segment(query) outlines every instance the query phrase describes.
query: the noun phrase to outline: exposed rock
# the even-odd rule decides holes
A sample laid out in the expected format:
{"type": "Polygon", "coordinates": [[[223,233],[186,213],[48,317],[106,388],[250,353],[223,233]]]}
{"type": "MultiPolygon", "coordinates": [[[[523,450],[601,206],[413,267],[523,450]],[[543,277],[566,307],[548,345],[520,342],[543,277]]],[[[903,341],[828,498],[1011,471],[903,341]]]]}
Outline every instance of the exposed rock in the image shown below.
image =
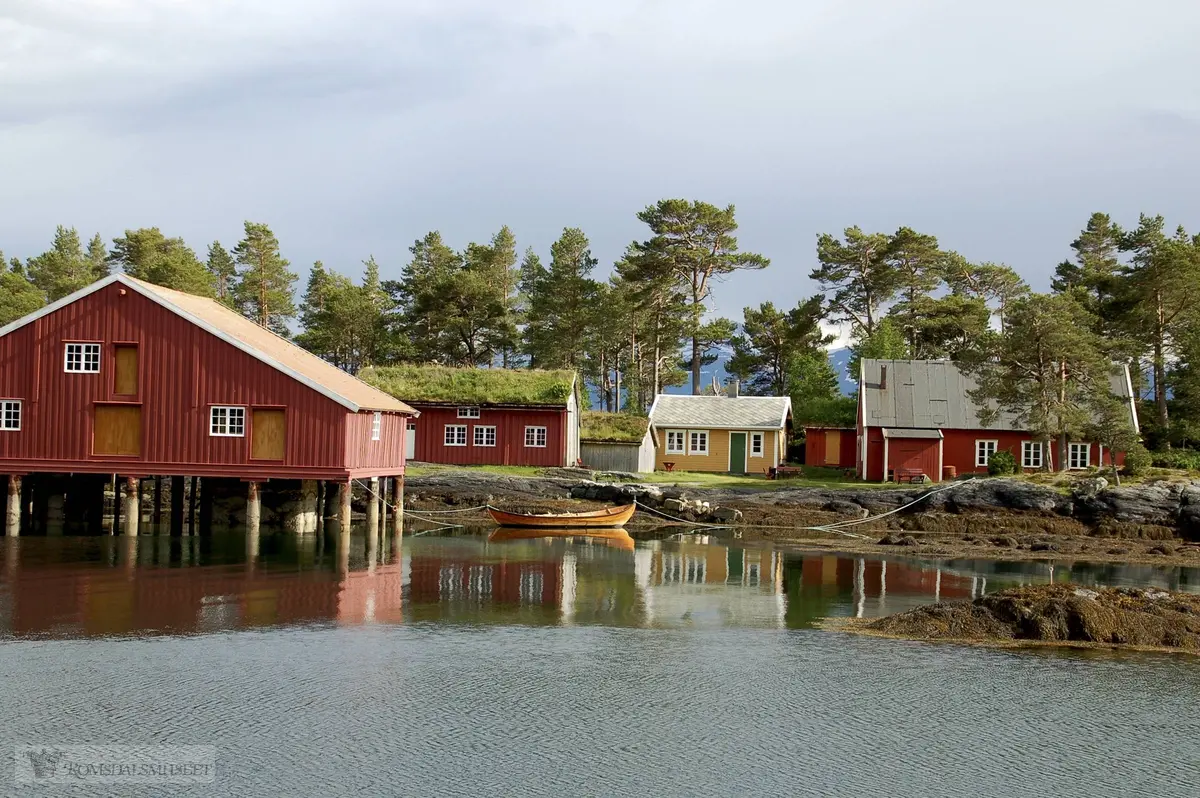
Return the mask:
{"type": "Polygon", "coordinates": [[[669,511],[681,512],[688,506],[685,500],[677,498],[668,498],[663,501],[663,508],[669,511]]]}
{"type": "Polygon", "coordinates": [[[719,507],[711,511],[709,517],[714,520],[725,523],[732,523],[743,520],[743,512],[734,508],[719,507]]]}
{"type": "Polygon", "coordinates": [[[1030,544],[1030,551],[1041,552],[1054,552],[1059,551],[1059,546],[1050,542],[1041,541],[1030,544]]]}
{"type": "Polygon", "coordinates": [[[837,499],[828,501],[820,507],[822,510],[847,515],[858,518],[865,517],[870,514],[868,510],[860,505],[849,501],[837,499]]]}
{"type": "Polygon", "coordinates": [[[878,541],[878,545],[889,545],[913,547],[920,545],[918,540],[914,537],[910,535],[905,535],[889,534],[878,541]]]}
{"type": "Polygon", "coordinates": [[[933,640],[942,639],[1006,641],[1090,642],[1103,644],[1149,646],[1200,650],[1200,596],[1128,589],[1083,590],[1071,585],[1043,585],[1005,590],[976,599],[928,606],[884,618],[870,624],[868,628],[896,636],[933,640]]]}
{"type": "Polygon", "coordinates": [[[1108,481],[1102,477],[1096,477],[1083,480],[1076,484],[1072,492],[1074,496],[1085,499],[1093,499],[1102,491],[1108,487],[1108,481]]]}

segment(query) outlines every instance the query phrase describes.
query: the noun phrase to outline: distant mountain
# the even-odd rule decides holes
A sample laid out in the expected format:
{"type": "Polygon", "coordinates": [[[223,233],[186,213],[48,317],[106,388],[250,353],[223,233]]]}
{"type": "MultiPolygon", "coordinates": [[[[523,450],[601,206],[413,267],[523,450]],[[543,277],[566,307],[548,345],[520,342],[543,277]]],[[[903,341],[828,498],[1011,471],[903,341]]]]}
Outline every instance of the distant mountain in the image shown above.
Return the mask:
{"type": "Polygon", "coordinates": [[[829,360],[838,377],[839,385],[842,394],[849,396],[854,394],[857,389],[857,379],[849,374],[848,367],[852,354],[848,347],[829,351],[829,360]]]}

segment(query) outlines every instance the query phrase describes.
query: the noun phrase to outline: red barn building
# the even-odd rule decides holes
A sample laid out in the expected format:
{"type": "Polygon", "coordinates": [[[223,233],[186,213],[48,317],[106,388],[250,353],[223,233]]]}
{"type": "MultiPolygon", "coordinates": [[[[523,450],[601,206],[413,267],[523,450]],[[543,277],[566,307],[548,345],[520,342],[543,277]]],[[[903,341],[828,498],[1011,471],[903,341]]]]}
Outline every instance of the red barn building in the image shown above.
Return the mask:
{"type": "MultiPolygon", "coordinates": [[[[101,280],[0,329],[0,473],[9,477],[8,532],[16,534],[23,503],[21,479],[28,475],[124,475],[137,510],[137,478],[171,476],[181,485],[185,476],[242,480],[251,505],[257,505],[259,485],[270,480],[295,481],[300,490],[300,532],[314,531],[318,480],[338,483],[347,517],[350,481],[404,475],[406,422],[414,410],[214,301],[156,286],[119,274],[101,280]]],[[[67,492],[70,498],[86,491],[81,488],[67,492]]]]}
{"type": "Polygon", "coordinates": [[[578,378],[574,372],[527,369],[464,369],[439,366],[400,366],[365,369],[360,376],[419,411],[419,417],[408,421],[407,457],[409,461],[463,465],[500,465],[558,467],[577,465],[580,457],[580,403],[578,378]]]}
{"type": "MultiPolygon", "coordinates": [[[[1012,413],[1002,412],[992,425],[984,425],[969,392],[977,387],[974,379],[949,360],[889,360],[865,359],[861,362],[858,398],[857,473],[866,481],[882,481],[921,475],[936,481],[955,473],[986,473],[989,458],[997,451],[1011,451],[1019,468],[1029,471],[1058,466],[1053,461],[1058,453],[1019,427],[1019,421],[1012,413]]],[[[1068,443],[1068,469],[1080,469],[1123,462],[1123,453],[1106,452],[1097,441],[1073,440],[1068,443]]],[[[1135,398],[1127,369],[1121,369],[1112,378],[1111,391],[1128,407],[1130,424],[1138,429],[1135,398]]]]}

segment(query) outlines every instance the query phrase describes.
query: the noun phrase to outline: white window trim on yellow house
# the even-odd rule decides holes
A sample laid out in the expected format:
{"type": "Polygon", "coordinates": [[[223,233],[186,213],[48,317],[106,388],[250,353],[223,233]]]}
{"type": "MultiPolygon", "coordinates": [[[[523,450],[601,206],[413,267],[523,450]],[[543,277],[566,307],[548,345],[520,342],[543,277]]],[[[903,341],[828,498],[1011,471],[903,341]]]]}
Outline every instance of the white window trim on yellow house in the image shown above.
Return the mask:
{"type": "Polygon", "coordinates": [[[705,429],[689,429],[687,437],[687,456],[708,456],[711,449],[711,434],[709,430],[705,429]],[[703,435],[703,448],[701,449],[696,445],[699,440],[699,435],[703,435]]]}
{"type": "Polygon", "coordinates": [[[664,431],[664,453],[670,455],[686,455],[687,451],[688,431],[683,429],[669,429],[664,431]],[[679,447],[673,449],[671,445],[672,436],[678,436],[679,447]]]}

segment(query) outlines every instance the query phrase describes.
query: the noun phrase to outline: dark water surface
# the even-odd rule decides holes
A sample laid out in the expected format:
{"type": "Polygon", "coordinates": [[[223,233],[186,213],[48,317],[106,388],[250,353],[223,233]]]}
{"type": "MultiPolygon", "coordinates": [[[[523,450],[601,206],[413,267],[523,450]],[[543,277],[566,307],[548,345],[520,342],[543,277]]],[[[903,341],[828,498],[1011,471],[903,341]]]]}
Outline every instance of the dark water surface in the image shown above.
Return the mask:
{"type": "MultiPolygon", "coordinates": [[[[812,629],[824,616],[877,616],[936,600],[965,597],[1024,582],[1067,581],[1200,590],[1196,569],[968,561],[928,561],[793,553],[700,540],[640,541],[631,549],[616,541],[488,541],[484,534],[378,540],[264,536],[252,558],[242,536],[0,539],[0,757],[25,744],[216,745],[219,771],[216,785],[91,788],[78,794],[297,795],[997,795],[1200,795],[1200,659],[1100,652],[1009,652],[858,638],[812,629]]],[[[0,794],[19,794],[9,772],[0,776],[0,794]]],[[[41,784],[28,794],[57,794],[41,784]]]]}

